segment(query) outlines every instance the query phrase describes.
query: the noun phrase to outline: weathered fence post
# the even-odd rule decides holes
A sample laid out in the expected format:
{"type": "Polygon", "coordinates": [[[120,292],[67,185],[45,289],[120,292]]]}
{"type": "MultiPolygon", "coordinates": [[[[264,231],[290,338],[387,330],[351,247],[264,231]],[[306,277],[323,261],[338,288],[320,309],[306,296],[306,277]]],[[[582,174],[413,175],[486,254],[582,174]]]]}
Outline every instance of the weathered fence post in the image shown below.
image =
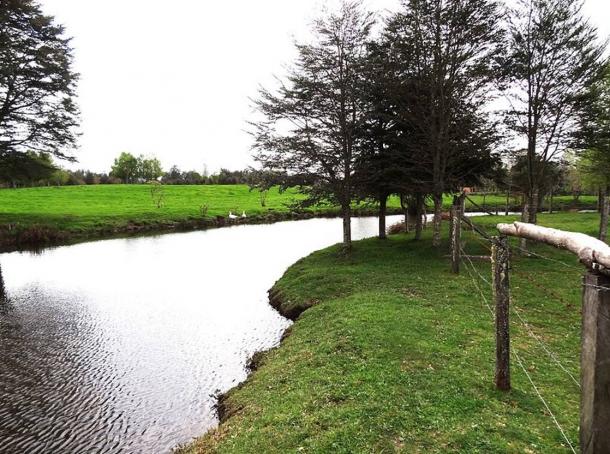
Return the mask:
{"type": "MultiPolygon", "coordinates": [[[[529,221],[529,206],[526,202],[523,206],[523,210],[521,216],[522,222],[524,222],[528,223],[529,221]]],[[[520,243],[521,253],[528,255],[527,254],[527,239],[523,237],[519,239],[520,243]]]]}
{"type": "Polygon", "coordinates": [[[461,215],[460,205],[461,203],[456,200],[451,208],[451,269],[454,274],[459,274],[460,270],[460,260],[461,256],[460,252],[461,242],[461,215]]]}
{"type": "Polygon", "coordinates": [[[607,234],[610,215],[610,195],[607,188],[603,190],[603,195],[601,205],[600,226],[599,235],[599,239],[605,242],[607,239],[607,234]]]}
{"type": "Polygon", "coordinates": [[[497,389],[506,391],[511,389],[510,374],[510,347],[509,324],[509,304],[510,300],[509,285],[509,251],[507,237],[495,237],[492,247],[492,259],[493,289],[496,311],[495,310],[496,322],[496,361],[495,382],[497,389]]]}
{"type": "Polygon", "coordinates": [[[582,320],[581,379],[580,446],[582,454],[595,454],[610,453],[610,277],[588,272],[584,277],[582,320]]]}

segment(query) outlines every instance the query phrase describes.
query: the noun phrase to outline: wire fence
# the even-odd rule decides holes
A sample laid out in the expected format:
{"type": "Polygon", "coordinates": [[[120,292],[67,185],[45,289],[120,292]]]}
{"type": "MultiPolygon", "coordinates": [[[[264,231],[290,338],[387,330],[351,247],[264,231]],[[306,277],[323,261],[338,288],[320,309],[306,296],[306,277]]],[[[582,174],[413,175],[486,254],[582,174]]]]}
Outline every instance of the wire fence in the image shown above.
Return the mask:
{"type": "MultiPolygon", "coordinates": [[[[525,317],[524,310],[516,305],[512,294],[510,300],[511,313],[515,315],[524,333],[537,345],[544,351],[554,365],[580,390],[581,385],[579,381],[564,363],[559,356],[535,331],[531,323],[525,317]]],[[[464,245],[459,245],[461,254],[461,261],[483,303],[488,308],[493,321],[495,317],[495,306],[491,304],[493,292],[493,283],[484,276],[464,249],[464,245]]],[[[567,435],[566,431],[559,421],[548,402],[543,396],[541,388],[535,381],[518,349],[513,345],[511,349],[511,353],[520,369],[528,380],[535,394],[552,420],[571,452],[576,453],[577,451],[567,435]]],[[[583,269],[566,263],[560,260],[511,245],[510,246],[536,257],[581,272],[583,269]]],[[[476,230],[471,238],[484,247],[491,254],[490,247],[493,241],[487,238],[477,235],[476,230]]],[[[565,298],[555,292],[545,288],[545,293],[565,302],[565,298]]],[[[519,275],[529,282],[533,281],[525,272],[519,275]]],[[[610,289],[600,286],[599,290],[610,291],[610,289]]],[[[598,286],[588,285],[594,288],[598,286]]]]}

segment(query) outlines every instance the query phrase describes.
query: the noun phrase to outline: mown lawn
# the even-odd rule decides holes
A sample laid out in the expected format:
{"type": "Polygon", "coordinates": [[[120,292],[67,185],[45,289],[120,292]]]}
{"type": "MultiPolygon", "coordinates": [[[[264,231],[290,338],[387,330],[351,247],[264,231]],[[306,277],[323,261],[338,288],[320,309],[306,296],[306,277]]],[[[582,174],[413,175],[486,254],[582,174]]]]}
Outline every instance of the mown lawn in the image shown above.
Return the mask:
{"type": "MultiPolygon", "coordinates": [[[[0,189],[0,225],[14,224],[26,228],[33,225],[40,225],[62,231],[86,233],[104,229],[120,228],[130,224],[149,224],[202,219],[201,205],[207,205],[207,217],[227,216],[230,211],[240,216],[244,210],[249,217],[273,213],[285,213],[290,210],[289,206],[302,196],[291,190],[281,194],[276,188],[268,192],[265,208],[261,206],[259,191],[250,191],[247,185],[163,186],[164,200],[162,208],[157,208],[151,196],[149,185],[97,185],[14,189],[0,189]]],[[[488,196],[485,201],[488,209],[504,209],[505,199],[499,196],[488,196]]],[[[327,206],[311,209],[315,213],[338,213],[336,209],[327,206]]],[[[398,198],[391,198],[389,208],[400,208],[398,198]]],[[[567,204],[571,197],[556,198],[556,205],[567,204]]],[[[596,198],[586,196],[581,198],[583,203],[593,204],[596,198]]],[[[478,203],[482,203],[484,197],[476,195],[472,198],[478,203]]],[[[449,195],[444,202],[447,208],[451,202],[449,195]]],[[[472,208],[468,201],[467,207],[472,208]]]]}
{"type": "MultiPolygon", "coordinates": [[[[215,430],[204,436],[182,452],[265,453],[307,452],[318,453],[424,452],[429,453],[548,453],[569,452],[568,445],[513,357],[512,364],[513,391],[505,393],[494,390],[493,382],[495,350],[493,320],[485,301],[491,302],[489,262],[475,262],[476,271],[462,267],[461,276],[450,275],[446,243],[440,251],[431,247],[429,233],[420,243],[403,234],[384,241],[372,239],[356,243],[351,258],[340,256],[338,246],[317,252],[293,265],[276,285],[287,305],[313,306],[299,317],[281,347],[263,355],[258,368],[246,383],[229,394],[223,405],[230,417],[215,430]]],[[[530,330],[577,381],[579,376],[581,267],[573,255],[544,246],[535,246],[534,251],[557,261],[515,256],[512,266],[511,344],[572,443],[578,450],[579,389],[570,376],[550,357],[530,330]],[[517,318],[517,310],[527,327],[517,318]]],[[[597,226],[597,214],[570,214],[540,215],[541,224],[595,233],[597,226]]],[[[488,244],[466,232],[465,250],[476,255],[488,253],[488,244]]],[[[476,222],[491,229],[500,218],[477,218],[476,222]]]]}

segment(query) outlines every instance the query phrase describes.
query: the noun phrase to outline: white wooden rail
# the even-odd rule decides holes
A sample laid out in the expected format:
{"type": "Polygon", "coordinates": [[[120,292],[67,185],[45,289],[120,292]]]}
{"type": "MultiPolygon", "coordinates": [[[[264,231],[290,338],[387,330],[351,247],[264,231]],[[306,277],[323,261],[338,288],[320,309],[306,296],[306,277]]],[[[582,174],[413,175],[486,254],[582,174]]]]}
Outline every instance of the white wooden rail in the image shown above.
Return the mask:
{"type": "Polygon", "coordinates": [[[599,240],[583,233],[569,232],[564,231],[521,222],[515,222],[511,224],[498,224],[497,228],[500,233],[504,235],[528,239],[548,244],[558,248],[567,250],[577,255],[581,263],[593,271],[597,271],[607,275],[610,271],[610,246],[599,240]]]}

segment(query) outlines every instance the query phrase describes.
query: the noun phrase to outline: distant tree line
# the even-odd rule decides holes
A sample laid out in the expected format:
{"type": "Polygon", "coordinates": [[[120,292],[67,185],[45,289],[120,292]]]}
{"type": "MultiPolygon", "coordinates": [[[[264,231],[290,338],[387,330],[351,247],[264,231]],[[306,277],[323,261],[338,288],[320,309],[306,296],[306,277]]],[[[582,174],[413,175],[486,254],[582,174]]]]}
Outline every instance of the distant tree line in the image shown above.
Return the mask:
{"type": "Polygon", "coordinates": [[[253,169],[235,170],[221,169],[217,172],[210,174],[205,169],[201,173],[194,170],[183,171],[174,165],[167,172],[163,171],[160,161],[153,157],[137,156],[124,152],[117,157],[108,173],[99,173],[88,170],[71,170],[58,167],[54,162],[51,154],[42,152],[27,152],[23,154],[15,154],[0,160],[0,185],[7,187],[58,186],[110,184],[139,184],[157,181],[164,184],[177,185],[217,185],[246,184],[259,187],[262,183],[277,184],[280,180],[277,176],[272,180],[265,176],[266,172],[253,169]]]}

